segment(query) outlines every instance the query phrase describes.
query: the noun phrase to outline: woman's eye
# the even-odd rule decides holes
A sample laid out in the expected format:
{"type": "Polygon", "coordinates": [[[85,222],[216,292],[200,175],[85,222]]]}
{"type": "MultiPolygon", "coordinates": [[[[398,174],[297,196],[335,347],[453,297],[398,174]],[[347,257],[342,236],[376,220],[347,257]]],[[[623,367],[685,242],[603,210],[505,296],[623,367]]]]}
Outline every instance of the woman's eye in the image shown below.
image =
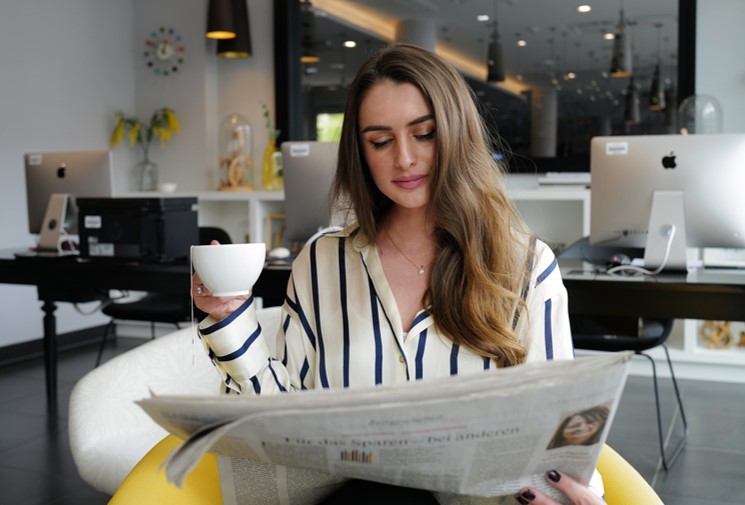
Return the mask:
{"type": "Polygon", "coordinates": [[[414,136],[417,140],[424,141],[430,140],[435,138],[435,130],[432,130],[432,131],[422,134],[414,136]]]}
{"type": "Polygon", "coordinates": [[[374,149],[380,149],[387,145],[390,141],[391,140],[386,140],[378,141],[370,140],[370,143],[374,149]]]}

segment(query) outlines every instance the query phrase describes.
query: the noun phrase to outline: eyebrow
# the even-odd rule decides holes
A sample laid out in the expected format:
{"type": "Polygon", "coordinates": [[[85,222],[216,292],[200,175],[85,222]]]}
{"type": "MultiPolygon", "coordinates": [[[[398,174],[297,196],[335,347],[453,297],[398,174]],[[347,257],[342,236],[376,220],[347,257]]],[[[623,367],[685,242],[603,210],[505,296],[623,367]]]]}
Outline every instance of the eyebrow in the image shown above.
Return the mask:
{"type": "MultiPolygon", "coordinates": [[[[407,126],[411,126],[425,122],[430,120],[434,120],[434,116],[431,114],[427,114],[414,119],[407,124],[407,126]]],[[[364,128],[360,133],[365,133],[371,131],[382,131],[391,130],[391,126],[377,125],[371,125],[364,128]]]]}

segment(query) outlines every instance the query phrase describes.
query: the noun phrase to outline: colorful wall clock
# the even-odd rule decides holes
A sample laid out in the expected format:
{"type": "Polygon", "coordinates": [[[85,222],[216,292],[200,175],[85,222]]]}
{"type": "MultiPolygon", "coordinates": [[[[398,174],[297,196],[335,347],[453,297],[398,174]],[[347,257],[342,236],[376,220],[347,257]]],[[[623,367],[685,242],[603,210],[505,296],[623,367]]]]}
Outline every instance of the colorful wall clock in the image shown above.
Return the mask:
{"type": "Polygon", "coordinates": [[[184,62],[185,48],[182,38],[174,29],[161,26],[157,30],[153,30],[145,41],[146,49],[143,54],[148,68],[152,70],[155,75],[168,76],[178,73],[184,62]]]}

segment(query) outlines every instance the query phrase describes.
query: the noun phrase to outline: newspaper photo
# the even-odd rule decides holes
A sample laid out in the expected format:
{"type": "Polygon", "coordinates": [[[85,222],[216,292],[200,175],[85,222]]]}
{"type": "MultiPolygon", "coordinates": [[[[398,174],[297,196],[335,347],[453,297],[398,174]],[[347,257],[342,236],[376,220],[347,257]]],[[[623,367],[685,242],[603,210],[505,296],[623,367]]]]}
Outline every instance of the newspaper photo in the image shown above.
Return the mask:
{"type": "Polygon", "coordinates": [[[511,496],[527,484],[562,500],[544,478],[545,471],[559,469],[587,484],[591,478],[622,393],[632,352],[625,352],[521,365],[477,374],[366,389],[317,390],[258,397],[222,396],[157,396],[137,402],[159,424],[185,442],[169,456],[165,469],[169,480],[179,484],[207,451],[219,455],[222,494],[225,504],[309,504],[319,502],[346,479],[361,479],[433,491],[441,503],[500,503],[492,497],[511,496]]]}

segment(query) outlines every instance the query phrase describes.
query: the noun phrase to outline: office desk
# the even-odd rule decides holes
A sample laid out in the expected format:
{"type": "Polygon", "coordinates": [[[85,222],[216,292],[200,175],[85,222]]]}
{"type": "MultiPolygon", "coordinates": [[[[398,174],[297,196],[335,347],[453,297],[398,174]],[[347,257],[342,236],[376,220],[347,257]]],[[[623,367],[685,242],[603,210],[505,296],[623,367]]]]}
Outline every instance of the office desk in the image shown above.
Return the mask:
{"type": "MultiPolygon", "coordinates": [[[[109,261],[85,261],[73,256],[61,257],[43,257],[34,255],[15,257],[17,250],[0,250],[0,283],[9,284],[36,285],[39,299],[42,303],[44,336],[43,341],[48,409],[56,413],[57,401],[57,340],[55,310],[57,302],[83,302],[99,299],[110,289],[134,290],[167,293],[188,293],[190,286],[190,269],[187,263],[146,264],[109,261]]],[[[254,295],[263,297],[265,306],[281,304],[284,296],[289,270],[264,270],[254,286],[254,295]]]]}
{"type": "Polygon", "coordinates": [[[568,292],[569,310],[571,316],[603,316],[722,320],[745,321],[745,271],[721,270],[694,270],[686,274],[662,274],[655,277],[633,277],[593,273],[589,268],[581,270],[579,262],[560,260],[564,282],[568,292]]]}

